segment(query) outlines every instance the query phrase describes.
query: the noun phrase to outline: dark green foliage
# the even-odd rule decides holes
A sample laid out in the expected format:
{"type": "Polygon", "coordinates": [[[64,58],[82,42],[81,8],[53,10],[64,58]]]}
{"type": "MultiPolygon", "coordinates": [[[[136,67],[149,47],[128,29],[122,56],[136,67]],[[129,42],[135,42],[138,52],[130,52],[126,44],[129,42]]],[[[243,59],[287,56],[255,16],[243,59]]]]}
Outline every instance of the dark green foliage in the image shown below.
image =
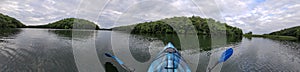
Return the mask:
{"type": "Polygon", "coordinates": [[[252,35],[252,34],[251,30],[250,32],[244,34],[252,35]]]}
{"type": "Polygon", "coordinates": [[[1,12],[0,15],[0,28],[20,28],[25,27],[25,25],[21,23],[21,22],[16,19],[6,15],[3,15],[1,12]]]}
{"type": "Polygon", "coordinates": [[[275,40],[288,40],[293,41],[297,40],[297,38],[293,36],[288,36],[274,35],[270,35],[264,34],[266,35],[243,35],[247,38],[256,37],[267,38],[275,40]]]}
{"type": "Polygon", "coordinates": [[[273,32],[268,35],[274,35],[287,36],[292,36],[297,38],[300,39],[300,26],[296,26],[296,27],[289,28],[278,31],[273,32]]]}
{"type": "Polygon", "coordinates": [[[250,39],[252,36],[252,32],[251,31],[249,32],[244,34],[243,36],[250,39]]]}
{"type": "Polygon", "coordinates": [[[65,18],[67,19],[63,19],[52,23],[46,24],[48,25],[33,26],[27,26],[30,28],[46,28],[61,29],[94,29],[98,30],[100,29],[99,26],[98,26],[94,23],[87,20],[74,18],[65,18]]]}
{"type": "Polygon", "coordinates": [[[239,28],[230,26],[226,24],[225,23],[226,27],[226,34],[231,36],[235,36],[242,37],[243,33],[243,31],[239,28]]]}
{"type": "Polygon", "coordinates": [[[154,33],[159,34],[182,33],[186,34],[187,33],[195,33],[203,35],[207,35],[225,33],[231,36],[236,36],[241,37],[243,34],[242,30],[236,27],[234,27],[230,26],[225,23],[222,23],[213,19],[209,18],[202,18],[198,16],[194,16],[190,17],[176,17],[163,19],[161,20],[148,22],[140,23],[133,25],[117,27],[116,27],[112,29],[117,30],[127,31],[132,29],[131,33],[137,33],[135,34],[142,33],[154,33]]]}
{"type": "Polygon", "coordinates": [[[300,39],[300,29],[297,29],[296,34],[297,39],[298,38],[299,41],[300,39]]]}
{"type": "Polygon", "coordinates": [[[161,21],[157,21],[155,22],[150,22],[140,23],[136,25],[132,31],[134,33],[174,33],[174,31],[172,27],[168,25],[161,21]]]}

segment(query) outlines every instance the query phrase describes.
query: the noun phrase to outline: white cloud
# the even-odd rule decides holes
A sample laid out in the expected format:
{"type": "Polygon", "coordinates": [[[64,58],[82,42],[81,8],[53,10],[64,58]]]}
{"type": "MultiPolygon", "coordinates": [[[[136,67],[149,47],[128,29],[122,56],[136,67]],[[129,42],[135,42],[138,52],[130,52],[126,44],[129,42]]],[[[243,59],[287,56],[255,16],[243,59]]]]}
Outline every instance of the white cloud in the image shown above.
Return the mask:
{"type": "Polygon", "coordinates": [[[233,26],[241,28],[246,32],[251,31],[258,34],[267,33],[285,28],[299,25],[300,17],[300,0],[2,0],[0,4],[0,12],[6,14],[7,14],[20,20],[27,25],[44,24],[51,22],[56,21],[63,18],[74,17],[82,18],[90,20],[98,24],[102,27],[110,28],[110,27],[129,24],[141,22],[145,21],[156,20],[169,17],[176,16],[187,16],[196,15],[207,18],[213,18],[222,22],[225,22],[233,26]],[[117,25],[113,25],[116,21],[117,25]]]}

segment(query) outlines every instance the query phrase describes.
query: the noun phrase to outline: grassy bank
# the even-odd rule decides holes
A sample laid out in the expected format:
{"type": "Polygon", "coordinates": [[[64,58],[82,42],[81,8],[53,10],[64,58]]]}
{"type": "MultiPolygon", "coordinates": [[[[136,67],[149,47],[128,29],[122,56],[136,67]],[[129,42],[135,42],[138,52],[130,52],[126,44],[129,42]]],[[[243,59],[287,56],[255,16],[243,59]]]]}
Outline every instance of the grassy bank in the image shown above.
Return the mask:
{"type": "Polygon", "coordinates": [[[295,37],[291,36],[286,36],[272,35],[250,35],[246,34],[242,36],[247,37],[257,37],[268,38],[278,40],[299,40],[295,37]]]}

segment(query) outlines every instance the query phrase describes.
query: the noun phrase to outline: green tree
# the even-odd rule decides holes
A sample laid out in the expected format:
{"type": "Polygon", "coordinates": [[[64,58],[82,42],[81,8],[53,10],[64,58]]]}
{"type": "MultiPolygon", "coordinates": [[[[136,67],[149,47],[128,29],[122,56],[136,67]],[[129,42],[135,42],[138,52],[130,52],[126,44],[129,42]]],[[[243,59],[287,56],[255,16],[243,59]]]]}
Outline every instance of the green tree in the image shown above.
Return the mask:
{"type": "Polygon", "coordinates": [[[0,14],[0,28],[20,28],[25,27],[25,25],[16,19],[7,15],[5,15],[1,13],[0,14]]]}
{"type": "Polygon", "coordinates": [[[300,38],[300,29],[297,29],[296,34],[296,36],[299,40],[300,38]]]}
{"type": "Polygon", "coordinates": [[[95,29],[97,30],[101,28],[96,24],[90,21],[82,19],[74,18],[65,18],[67,19],[63,19],[52,23],[50,23],[46,25],[33,26],[29,26],[27,27],[34,28],[46,28],[61,29],[95,29]]]}
{"type": "Polygon", "coordinates": [[[300,26],[296,26],[296,27],[287,28],[282,30],[277,31],[267,34],[270,35],[274,35],[285,36],[289,36],[298,37],[296,38],[300,39],[300,26]]]}
{"type": "Polygon", "coordinates": [[[244,34],[252,35],[252,34],[251,30],[250,32],[244,34]]]}
{"type": "Polygon", "coordinates": [[[155,21],[140,23],[133,25],[117,27],[113,28],[114,30],[118,30],[129,31],[125,29],[133,29],[132,32],[133,33],[157,33],[161,34],[170,33],[176,33],[174,32],[181,33],[196,33],[200,34],[205,35],[224,33],[224,32],[221,31],[226,31],[227,33],[225,34],[232,36],[241,37],[243,34],[242,30],[236,27],[234,27],[230,26],[225,23],[222,23],[211,18],[202,18],[198,16],[187,17],[183,17],[177,17],[167,18],[155,21]],[[196,30],[196,32],[192,32],[193,26],[196,30]],[[179,30],[176,31],[174,30],[175,28],[179,30]],[[210,32],[214,32],[215,33],[210,33],[210,32]]]}

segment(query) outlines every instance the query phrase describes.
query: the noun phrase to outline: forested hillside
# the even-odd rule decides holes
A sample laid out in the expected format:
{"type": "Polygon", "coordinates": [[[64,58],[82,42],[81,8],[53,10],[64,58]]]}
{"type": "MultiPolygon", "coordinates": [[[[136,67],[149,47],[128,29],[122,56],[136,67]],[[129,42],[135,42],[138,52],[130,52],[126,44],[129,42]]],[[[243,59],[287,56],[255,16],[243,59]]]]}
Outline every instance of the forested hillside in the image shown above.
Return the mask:
{"type": "Polygon", "coordinates": [[[21,28],[26,26],[19,21],[18,20],[7,15],[5,15],[1,13],[0,14],[0,28],[21,28]]]}
{"type": "Polygon", "coordinates": [[[293,36],[298,38],[299,40],[300,38],[300,26],[296,26],[296,27],[287,28],[282,30],[273,32],[268,35],[274,35],[287,36],[293,36]]]}
{"type": "Polygon", "coordinates": [[[32,26],[27,26],[30,28],[46,28],[61,29],[98,29],[96,30],[100,29],[98,25],[90,21],[82,19],[72,18],[65,18],[67,19],[63,19],[52,23],[50,23],[46,25],[32,26]]]}
{"type": "Polygon", "coordinates": [[[156,21],[147,22],[135,24],[136,25],[123,26],[112,28],[115,30],[127,30],[130,28],[134,29],[130,32],[133,33],[159,33],[163,34],[168,33],[195,33],[205,35],[207,35],[214,34],[210,32],[219,33],[225,33],[225,30],[227,35],[238,36],[240,36],[241,37],[243,33],[241,29],[227,25],[226,23],[222,23],[213,19],[209,18],[202,18],[198,16],[194,16],[190,17],[176,17],[168,18],[156,21]],[[176,28],[176,31],[173,29],[176,28]],[[196,32],[192,32],[195,31],[196,30],[196,32]],[[195,30],[193,30],[194,28],[195,30]],[[220,32],[221,31],[223,32],[220,32]]]}

